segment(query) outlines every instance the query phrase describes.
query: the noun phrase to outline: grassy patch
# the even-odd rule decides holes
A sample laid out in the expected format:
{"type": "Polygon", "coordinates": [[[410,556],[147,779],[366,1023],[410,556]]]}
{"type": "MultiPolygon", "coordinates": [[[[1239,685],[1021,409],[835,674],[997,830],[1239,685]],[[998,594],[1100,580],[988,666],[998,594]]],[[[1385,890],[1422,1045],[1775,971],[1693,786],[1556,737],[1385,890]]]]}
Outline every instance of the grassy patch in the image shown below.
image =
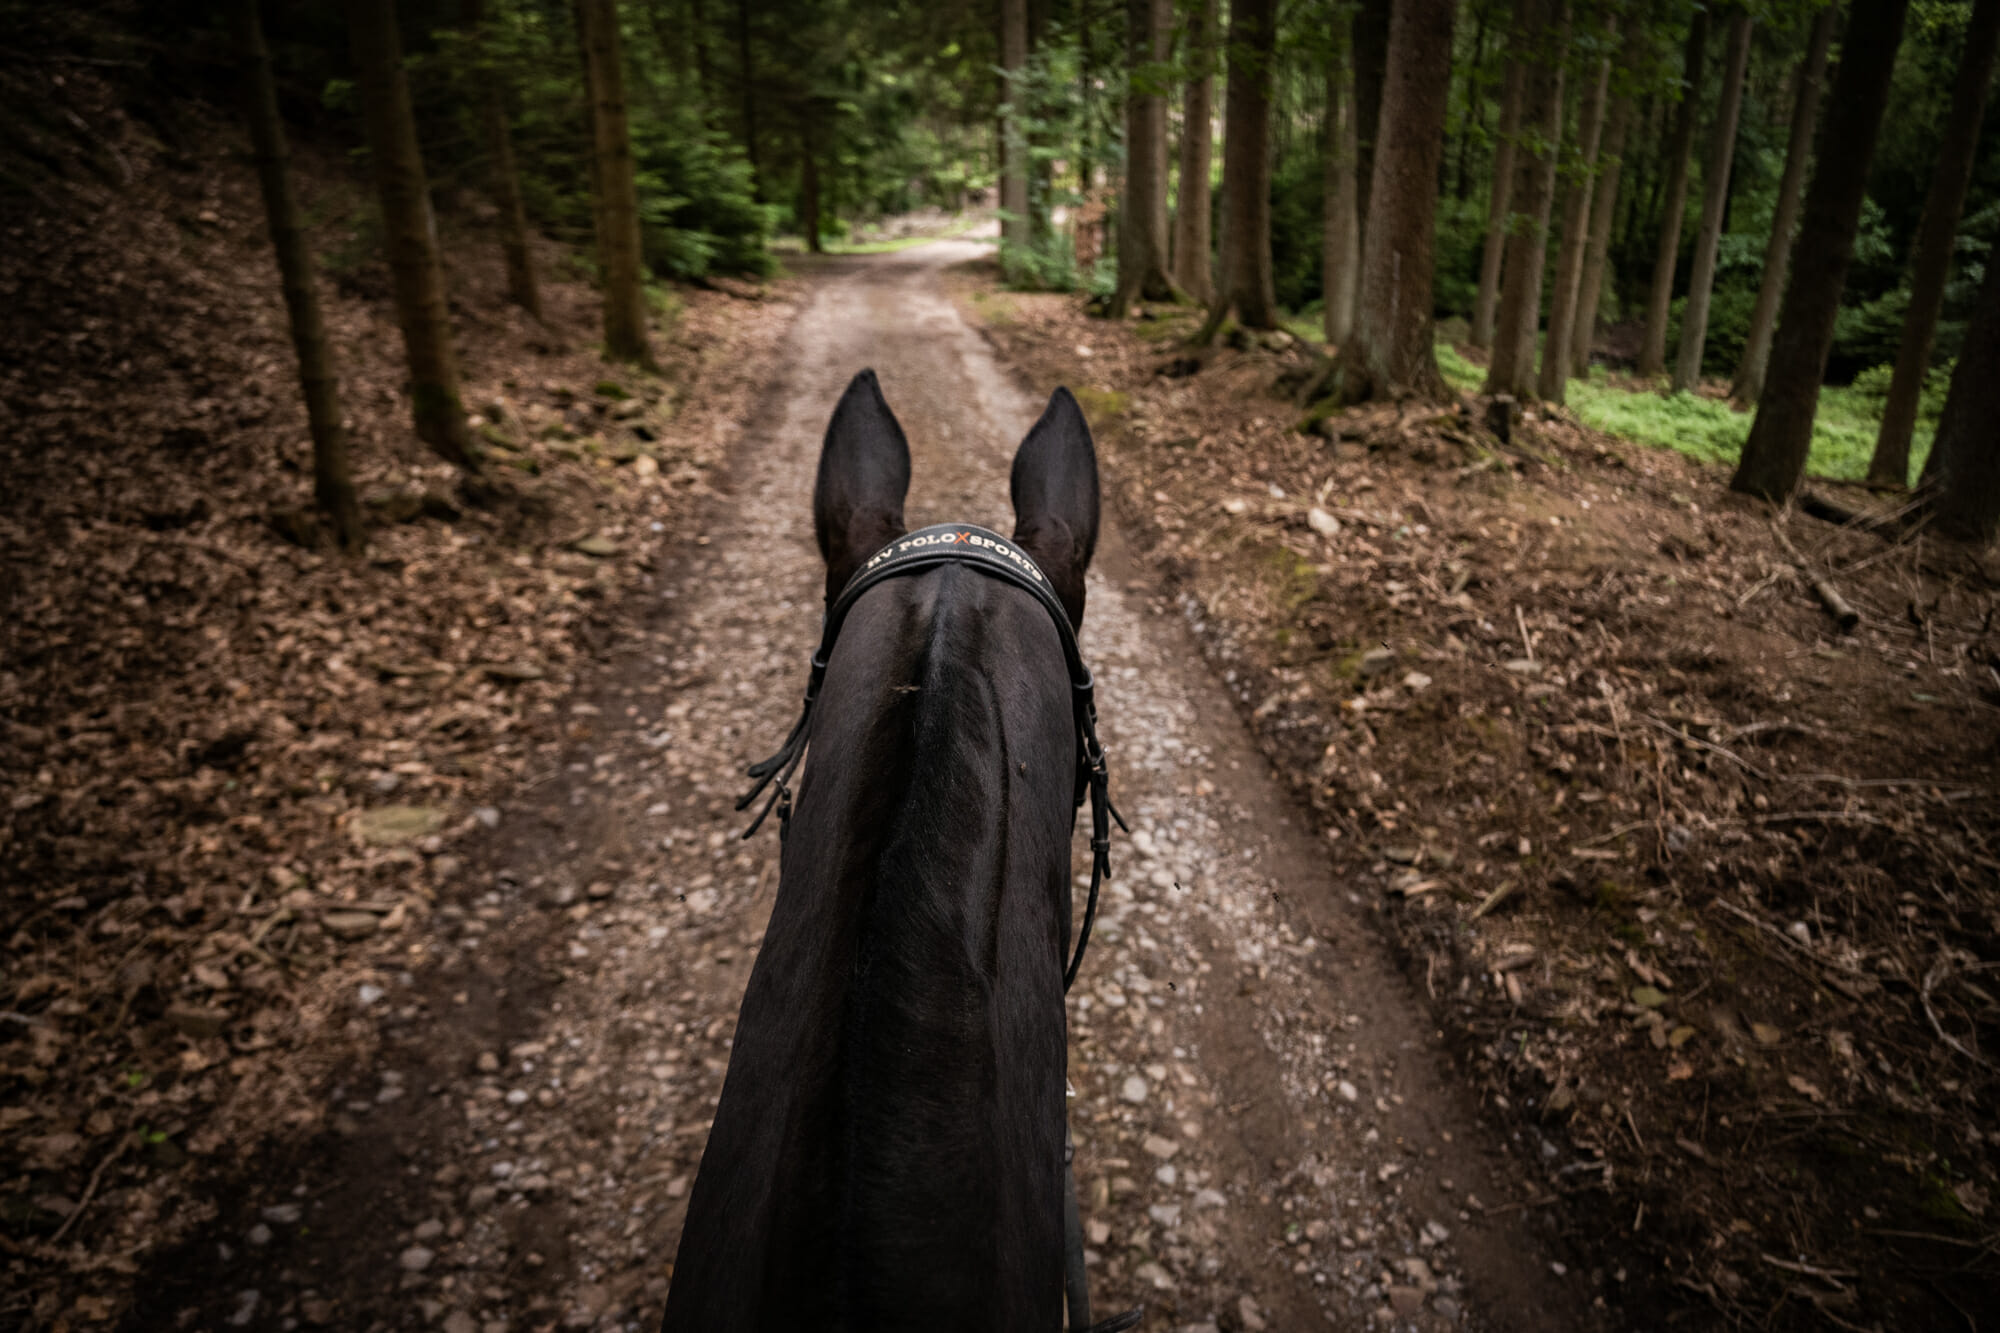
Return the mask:
{"type": "Polygon", "coordinates": [[[1122,415],[1129,406],[1129,396],[1124,393],[1085,385],[1073,391],[1078,403],[1083,409],[1087,420],[1094,421],[1106,420],[1122,415]]]}
{"type": "MultiPolygon", "coordinates": [[[[1754,414],[1734,410],[1728,403],[1689,394],[1663,395],[1652,388],[1610,378],[1601,367],[1594,367],[1588,380],[1572,380],[1567,390],[1567,403],[1581,421],[1592,428],[1640,444],[1676,450],[1706,463],[1734,466],[1748,435],[1754,414]]],[[[1864,478],[1880,422],[1881,398],[1858,388],[1828,387],[1821,392],[1807,469],[1812,475],[1844,481],[1864,478]]],[[[1478,392],[1486,374],[1447,343],[1436,347],[1440,369],[1450,387],[1463,392],[1478,392]]],[[[1920,419],[1912,443],[1912,474],[1920,469],[1934,438],[1934,422],[1920,419]]]]}

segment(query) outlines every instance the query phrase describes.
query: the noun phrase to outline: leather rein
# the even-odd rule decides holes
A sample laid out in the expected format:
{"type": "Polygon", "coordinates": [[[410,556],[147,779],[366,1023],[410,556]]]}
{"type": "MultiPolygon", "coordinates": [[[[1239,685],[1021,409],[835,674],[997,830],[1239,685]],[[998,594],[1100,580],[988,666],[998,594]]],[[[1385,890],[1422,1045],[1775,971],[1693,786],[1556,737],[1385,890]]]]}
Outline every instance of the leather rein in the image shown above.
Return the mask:
{"type": "Polygon", "coordinates": [[[917,530],[891,541],[856,570],[825,615],[821,640],[814,654],[800,718],[777,752],[746,770],[755,784],[735,805],[739,812],[748,808],[770,786],[771,794],[742,837],[752,837],[775,807],[779,813],[781,842],[787,834],[791,809],[790,781],[810,742],[814,709],[837,637],[849,611],[863,594],[888,579],[913,574],[949,563],[962,564],[1029,592],[1048,611],[1057,629],[1069,673],[1078,750],[1077,805],[1088,792],[1092,809],[1092,873],[1086,907],[1074,952],[1065,969],[1064,987],[1067,992],[1078,973],[1094,920],[1102,881],[1110,877],[1109,834],[1111,821],[1130,832],[1109,798],[1106,758],[1096,733],[1094,678],[1084,662],[1070,618],[1042,570],[1024,549],[988,529],[968,524],[940,524],[917,530]]]}

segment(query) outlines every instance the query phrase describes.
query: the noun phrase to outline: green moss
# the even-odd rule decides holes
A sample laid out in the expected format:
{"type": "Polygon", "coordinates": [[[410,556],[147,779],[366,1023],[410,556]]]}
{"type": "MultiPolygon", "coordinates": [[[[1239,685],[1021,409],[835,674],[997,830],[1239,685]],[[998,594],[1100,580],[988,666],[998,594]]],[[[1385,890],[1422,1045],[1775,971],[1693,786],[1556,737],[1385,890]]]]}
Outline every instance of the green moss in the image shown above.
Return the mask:
{"type": "Polygon", "coordinates": [[[1121,392],[1089,386],[1085,386],[1074,390],[1074,394],[1085,413],[1086,419],[1091,421],[1106,420],[1123,415],[1129,407],[1129,396],[1121,392]]]}
{"type": "Polygon", "coordinates": [[[1272,572],[1274,584],[1272,592],[1280,614],[1290,616],[1315,597],[1319,590],[1319,576],[1311,564],[1286,547],[1278,546],[1269,549],[1266,562],[1272,572]]]}
{"type": "Polygon", "coordinates": [[[615,400],[623,400],[631,396],[629,391],[621,384],[614,380],[606,379],[597,382],[594,387],[594,393],[598,396],[615,400]]]}

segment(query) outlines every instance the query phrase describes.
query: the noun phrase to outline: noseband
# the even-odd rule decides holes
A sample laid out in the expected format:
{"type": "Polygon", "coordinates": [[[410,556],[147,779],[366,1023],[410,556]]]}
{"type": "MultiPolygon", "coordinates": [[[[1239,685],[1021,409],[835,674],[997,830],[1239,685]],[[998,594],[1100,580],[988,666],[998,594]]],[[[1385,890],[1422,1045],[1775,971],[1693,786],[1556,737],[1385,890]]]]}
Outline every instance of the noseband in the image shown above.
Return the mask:
{"type": "Polygon", "coordinates": [[[1078,973],[1095,916],[1101,881],[1110,876],[1109,823],[1129,832],[1109,798],[1106,759],[1096,734],[1093,675],[1084,663],[1070,617],[1041,569],[1024,549],[996,533],[974,525],[944,524],[930,526],[896,539],[872,556],[849,580],[826,614],[821,641],[814,655],[800,718],[777,753],[747,769],[756,784],[738,802],[735,809],[746,810],[769,785],[775,788],[743,836],[749,839],[776,807],[780,818],[781,842],[788,830],[791,805],[790,780],[803,757],[810,738],[813,711],[839,631],[854,603],[869,590],[888,579],[917,573],[949,563],[961,564],[1029,592],[1049,612],[1059,635],[1069,672],[1078,749],[1077,805],[1087,791],[1091,800],[1093,869],[1085,912],[1074,953],[1064,973],[1066,991],[1078,973]]]}

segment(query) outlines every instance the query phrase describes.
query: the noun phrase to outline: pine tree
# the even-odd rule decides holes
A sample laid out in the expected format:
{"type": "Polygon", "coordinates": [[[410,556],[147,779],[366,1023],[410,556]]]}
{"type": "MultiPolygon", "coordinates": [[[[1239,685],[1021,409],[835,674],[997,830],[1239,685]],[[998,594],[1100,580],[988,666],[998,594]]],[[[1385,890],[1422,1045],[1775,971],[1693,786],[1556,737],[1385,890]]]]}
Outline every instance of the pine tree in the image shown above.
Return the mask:
{"type": "Polygon", "coordinates": [[[1729,40],[1719,104],[1711,134],[1711,149],[1705,173],[1703,211],[1690,274],[1689,290],[1684,308],[1681,341],[1672,382],[1674,391],[1690,390],[1698,385],[1704,350],[1709,309],[1722,229],[1753,23],[1748,11],[1738,11],[1730,19],[1729,40]]]}
{"type": "MultiPolygon", "coordinates": [[[[1614,222],[1622,184],[1629,132],[1638,107],[1629,91],[1620,91],[1611,104],[1599,156],[1599,174],[1592,193],[1590,230],[1569,341],[1572,377],[1587,377],[1610,251],[1614,222]]],[[[1636,79],[1653,46],[1647,25],[1642,18],[1635,17],[1626,24],[1626,38],[1618,62],[1615,82],[1623,86],[1636,79]]]]}
{"type": "MultiPolygon", "coordinates": [[[[1579,111],[1575,159],[1563,195],[1561,243],[1552,287],[1546,337],[1543,346],[1537,387],[1541,398],[1558,403],[1564,401],[1570,362],[1569,342],[1581,293],[1582,273],[1588,245],[1589,218],[1611,70],[1609,54],[1600,59],[1597,74],[1588,88],[1579,111]]],[[[1617,19],[1614,15],[1606,25],[1606,42],[1616,35],[1617,19]]]]}
{"type": "Polygon", "coordinates": [[[598,251],[603,283],[603,325],[607,357],[648,366],[652,364],[645,315],[642,250],[636,185],[625,94],[616,0],[575,0],[590,98],[595,187],[597,192],[598,251]]]}
{"type": "Polygon", "coordinates": [[[1521,38],[1527,64],[1524,79],[1521,145],[1516,149],[1514,180],[1510,190],[1511,210],[1494,344],[1485,389],[1487,393],[1510,393],[1525,400],[1534,394],[1534,351],[1556,170],[1562,135],[1564,60],[1568,31],[1567,0],[1527,0],[1527,24],[1521,38]]]}
{"type": "MultiPolygon", "coordinates": [[[[1970,17],[1941,143],[1915,247],[1911,291],[1892,380],[1868,475],[1871,485],[1900,488],[1907,484],[1910,447],[1954,251],[1959,219],[1974,171],[1977,145],[2000,44],[2000,0],[1976,0],[1970,17]]],[[[2000,256],[1989,255],[1989,263],[2000,262],[2000,256]]]]}
{"type": "Polygon", "coordinates": [[[1731,387],[1731,399],[1740,405],[1754,405],[1762,392],[1779,301],[1782,295],[1809,162],[1830,45],[1839,15],[1839,5],[1830,3],[1816,17],[1806,51],[1797,69],[1786,159],[1773,212],[1773,221],[1765,252],[1763,275],[1748,327],[1745,348],[1731,387]]]}
{"type": "Polygon", "coordinates": [[[1326,60],[1326,95],[1323,134],[1323,196],[1322,269],[1323,331],[1328,342],[1336,348],[1344,347],[1353,333],[1359,284],[1360,240],[1356,192],[1356,136],[1352,92],[1348,75],[1350,43],[1343,23],[1336,22],[1334,48],[1326,60]]]}
{"type": "Polygon", "coordinates": [[[358,551],[366,545],[366,534],[350,472],[336,376],[320,312],[310,246],[302,225],[290,181],[289,156],[259,14],[259,0],[232,0],[228,14],[244,80],[244,99],[256,166],[298,364],[312,445],[316,504],[343,550],[358,551]]]}
{"type": "Polygon", "coordinates": [[[1709,13],[1705,7],[1695,8],[1685,47],[1680,101],[1671,142],[1666,151],[1665,203],[1660,220],[1655,263],[1649,293],[1644,334],[1637,370],[1642,377],[1656,375],[1664,371],[1667,330],[1685,206],[1688,172],[1701,92],[1709,13]]]}
{"type": "Polygon", "coordinates": [[[1813,422],[1889,87],[1910,0],[1854,0],[1824,124],[1772,350],[1770,368],[1731,488],[1778,502],[1789,498],[1800,484],[1810,447],[1813,422]]]}
{"type": "Polygon", "coordinates": [[[1179,180],[1172,241],[1172,278],[1194,300],[1206,305],[1214,296],[1211,223],[1212,126],[1220,0],[1197,0],[1189,31],[1188,78],[1185,86],[1178,163],[1179,180]]]}
{"type": "Polygon", "coordinates": [[[418,435],[446,460],[476,471],[479,456],[466,421],[425,173],[415,130],[393,0],[348,0],[347,18],[362,107],[384,224],[384,235],[406,355],[414,426],[418,435]]]}
{"type": "Polygon", "coordinates": [[[1000,36],[1001,72],[1004,83],[1000,137],[1002,155],[1000,193],[1003,256],[1024,254],[1031,243],[1030,229],[1029,170],[1024,109],[1028,55],[1028,0],[1000,0],[1000,36]]]}
{"type": "Polygon", "coordinates": [[[1435,212],[1449,94],[1455,0],[1397,0],[1391,23],[1367,225],[1363,227],[1360,301],[1352,356],[1341,350],[1341,396],[1348,401],[1413,397],[1440,402],[1450,397],[1436,363],[1432,294],[1435,254],[1435,212]]]}
{"type": "Polygon", "coordinates": [[[1166,108],[1163,68],[1171,53],[1172,0],[1127,0],[1129,69],[1126,105],[1127,145],[1126,187],[1119,212],[1118,282],[1107,312],[1111,318],[1123,319],[1135,299],[1168,300],[1181,295],[1167,271],[1167,183],[1166,108]]]}
{"type": "Polygon", "coordinates": [[[1984,544],[2000,534],[2000,431],[1995,428],[2000,416],[2000,326],[2000,262],[1989,262],[1942,412],[1935,443],[1923,475],[1934,488],[1936,524],[1947,536],[1984,544]]]}
{"type": "Polygon", "coordinates": [[[1270,112],[1276,33],[1276,0],[1233,0],[1229,29],[1219,293],[1196,343],[1209,343],[1232,308],[1244,327],[1268,330],[1278,326],[1272,266],[1270,212],[1270,112]]]}
{"type": "Polygon", "coordinates": [[[498,70],[492,67],[486,50],[484,0],[463,0],[462,15],[471,35],[481,121],[489,157],[489,186],[501,226],[501,241],[509,298],[539,322],[543,316],[529,242],[529,232],[504,97],[504,82],[498,70]]]}
{"type": "Polygon", "coordinates": [[[1481,268],[1470,332],[1471,345],[1489,349],[1492,344],[1506,241],[1521,115],[1521,107],[1527,67],[1519,49],[1520,33],[1524,31],[1530,0],[1516,0],[1513,47],[1507,66],[1498,126],[1481,268]]]}

